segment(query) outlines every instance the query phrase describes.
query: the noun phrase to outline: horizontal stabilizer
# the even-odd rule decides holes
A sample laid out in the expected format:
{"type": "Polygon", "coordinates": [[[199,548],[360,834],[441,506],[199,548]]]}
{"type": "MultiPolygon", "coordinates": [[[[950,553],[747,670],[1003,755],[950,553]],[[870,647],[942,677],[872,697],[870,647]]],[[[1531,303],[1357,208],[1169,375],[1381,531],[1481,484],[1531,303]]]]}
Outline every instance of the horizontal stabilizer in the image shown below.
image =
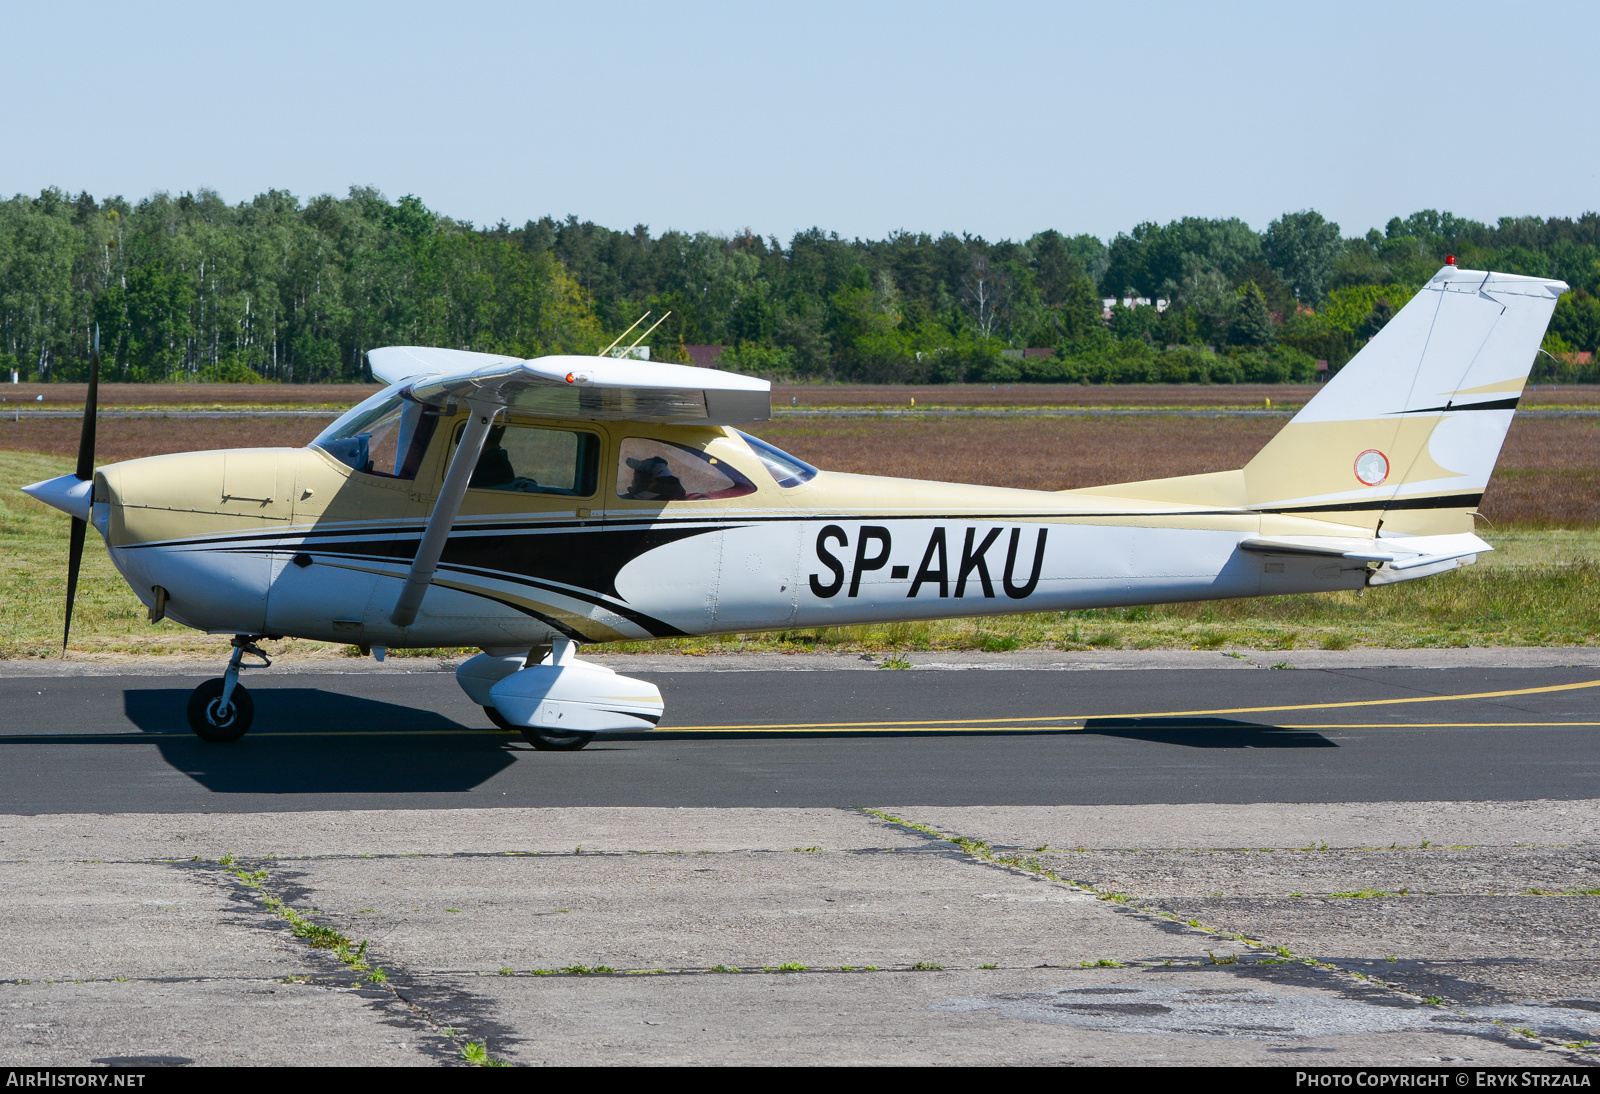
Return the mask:
{"type": "Polygon", "coordinates": [[[719,370],[665,363],[570,355],[548,356],[529,360],[425,347],[388,347],[368,352],[374,374],[390,383],[410,382],[413,398],[436,407],[457,400],[500,405],[529,416],[584,420],[618,420],[705,425],[737,425],[771,418],[769,381],[719,370]]]}
{"type": "Polygon", "coordinates": [[[1240,543],[1241,549],[1261,553],[1307,554],[1384,563],[1392,570],[1405,570],[1467,557],[1493,550],[1485,541],[1471,533],[1441,535],[1376,538],[1305,536],[1261,536],[1248,538],[1240,543]]]}

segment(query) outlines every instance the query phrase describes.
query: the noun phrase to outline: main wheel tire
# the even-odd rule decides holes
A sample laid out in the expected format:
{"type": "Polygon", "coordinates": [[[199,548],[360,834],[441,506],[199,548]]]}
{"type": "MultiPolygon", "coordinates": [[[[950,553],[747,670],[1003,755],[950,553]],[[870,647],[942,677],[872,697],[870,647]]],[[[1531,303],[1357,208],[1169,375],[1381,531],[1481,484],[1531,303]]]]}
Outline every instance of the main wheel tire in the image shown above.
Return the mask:
{"type": "Polygon", "coordinates": [[[547,751],[575,751],[584,748],[595,738],[596,734],[592,732],[560,732],[538,727],[520,727],[525,738],[536,750],[547,751]]]}
{"type": "Polygon", "coordinates": [[[190,727],[201,739],[214,743],[226,743],[236,741],[247,732],[254,720],[253,700],[243,685],[236,685],[232,693],[229,711],[224,713],[218,710],[225,683],[221,677],[203,682],[192,692],[187,705],[187,716],[190,727]]]}
{"type": "Polygon", "coordinates": [[[597,734],[590,732],[559,732],[537,727],[518,726],[510,722],[493,706],[483,706],[485,713],[494,724],[501,729],[519,731],[535,749],[543,751],[573,751],[582,749],[592,741],[597,734]]]}

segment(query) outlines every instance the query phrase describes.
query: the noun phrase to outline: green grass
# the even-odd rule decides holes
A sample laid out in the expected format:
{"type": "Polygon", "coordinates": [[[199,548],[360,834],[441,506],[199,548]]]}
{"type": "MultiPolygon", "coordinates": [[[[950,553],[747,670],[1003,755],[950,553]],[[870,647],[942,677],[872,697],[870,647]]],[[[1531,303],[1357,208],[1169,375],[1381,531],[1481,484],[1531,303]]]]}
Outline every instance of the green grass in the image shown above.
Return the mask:
{"type": "MultiPolygon", "coordinates": [[[[618,652],[656,652],[701,655],[736,651],[811,652],[892,652],[895,668],[909,651],[1124,648],[1248,650],[1588,645],[1600,634],[1600,529],[1483,528],[1479,530],[1498,550],[1454,573],[1366,591],[1112,609],[1040,613],[1006,617],[827,628],[621,643],[606,648],[618,652]]],[[[68,460],[24,453],[0,452],[0,659],[56,656],[60,650],[69,520],[18,492],[20,485],[70,471],[68,460]]],[[[225,657],[226,638],[197,634],[169,621],[152,624],[91,533],[75,608],[72,650],[90,655],[225,657]]],[[[272,644],[274,655],[341,657],[347,647],[292,639],[272,644]]],[[[428,650],[426,656],[469,651],[428,650]]]]}

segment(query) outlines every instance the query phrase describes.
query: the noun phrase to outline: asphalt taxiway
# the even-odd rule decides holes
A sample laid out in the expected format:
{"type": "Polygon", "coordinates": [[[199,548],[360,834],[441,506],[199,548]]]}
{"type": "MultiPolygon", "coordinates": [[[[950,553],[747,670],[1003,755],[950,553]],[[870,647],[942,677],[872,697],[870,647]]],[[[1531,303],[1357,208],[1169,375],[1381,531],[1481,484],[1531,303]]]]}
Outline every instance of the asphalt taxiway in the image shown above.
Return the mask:
{"type": "Polygon", "coordinates": [[[1176,668],[1100,672],[854,668],[634,671],[660,684],[668,713],[658,731],[604,738],[577,754],[540,753],[492,725],[443,671],[339,672],[335,667],[247,676],[258,714],[250,735],[232,745],[207,745],[183,723],[186,694],[202,678],[157,674],[0,676],[0,809],[7,813],[232,811],[540,806],[852,807],[866,802],[912,801],[932,806],[1588,799],[1600,790],[1600,669],[1585,666],[1337,667],[1242,672],[1176,668]]]}
{"type": "Polygon", "coordinates": [[[1197,651],[913,655],[910,671],[854,656],[606,659],[662,686],[669,714],[661,730],[604,740],[579,753],[540,753],[490,724],[436,661],[290,663],[249,677],[258,724],[235,745],[204,745],[184,725],[184,699],[212,665],[0,663],[0,1064],[177,1063],[1099,1063],[1545,1065],[1599,1064],[1600,651],[1305,652],[1249,658],[1197,651]]]}

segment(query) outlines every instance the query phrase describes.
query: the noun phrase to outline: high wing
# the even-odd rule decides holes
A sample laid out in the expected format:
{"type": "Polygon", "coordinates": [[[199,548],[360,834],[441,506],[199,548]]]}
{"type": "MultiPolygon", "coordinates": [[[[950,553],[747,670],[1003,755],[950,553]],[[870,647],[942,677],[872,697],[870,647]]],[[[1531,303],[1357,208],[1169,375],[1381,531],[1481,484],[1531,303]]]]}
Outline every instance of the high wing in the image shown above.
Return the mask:
{"type": "Polygon", "coordinates": [[[656,423],[719,426],[767,420],[771,417],[769,381],[723,371],[673,364],[573,355],[555,355],[526,360],[496,355],[422,347],[388,347],[369,351],[368,358],[375,376],[391,384],[409,382],[413,399],[437,407],[453,401],[513,410],[525,415],[573,420],[626,420],[656,423]]]}
{"type": "Polygon", "coordinates": [[[388,347],[368,351],[372,373],[390,383],[409,383],[411,398],[434,407],[463,401],[472,411],[430,515],[407,578],[389,618],[398,627],[413,623],[456,517],[493,417],[506,408],[531,416],[566,419],[617,420],[709,426],[734,425],[770,419],[770,382],[713,369],[586,356],[558,355],[525,360],[496,355],[422,347],[388,347]]]}

